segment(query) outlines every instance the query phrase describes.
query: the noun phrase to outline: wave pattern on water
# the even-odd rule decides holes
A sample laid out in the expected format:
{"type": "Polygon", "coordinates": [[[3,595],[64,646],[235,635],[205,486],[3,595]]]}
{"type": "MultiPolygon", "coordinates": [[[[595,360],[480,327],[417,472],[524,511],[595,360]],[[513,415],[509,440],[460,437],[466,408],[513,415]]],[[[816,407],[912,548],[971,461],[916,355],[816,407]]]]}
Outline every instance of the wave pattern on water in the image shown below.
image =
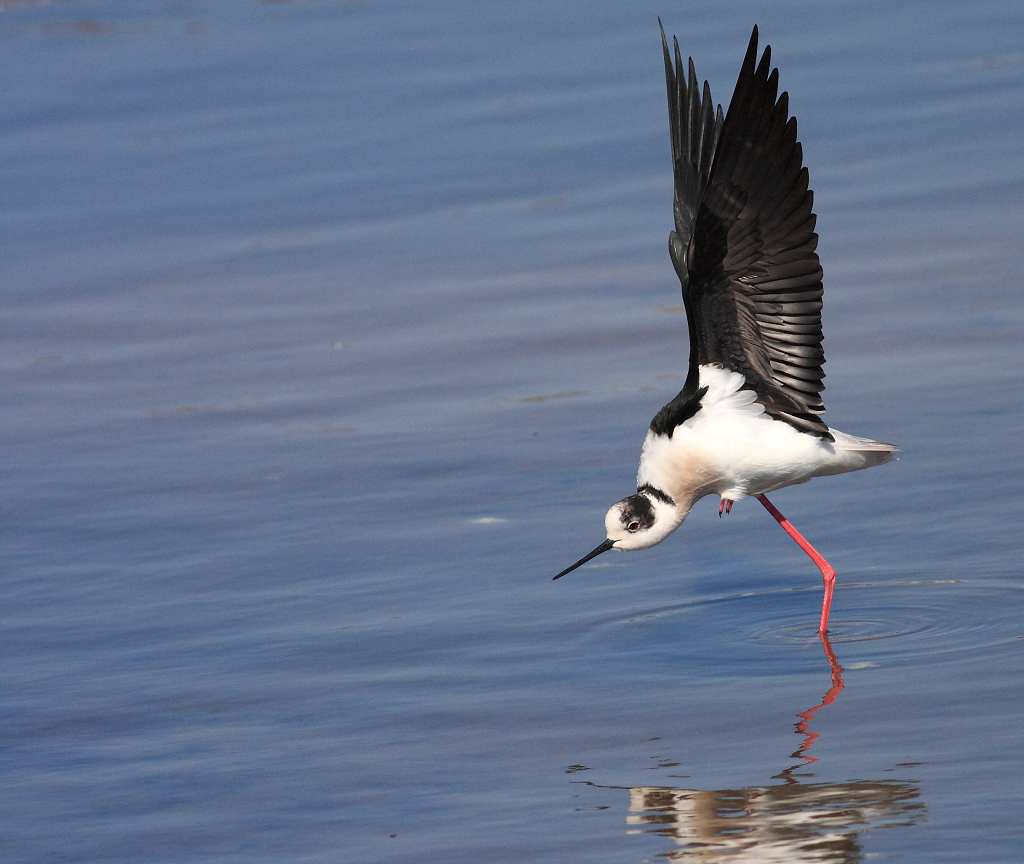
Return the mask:
{"type": "Polygon", "coordinates": [[[903,862],[1000,861],[1019,858],[1023,649],[1019,560],[1024,476],[1014,469],[1024,431],[1020,394],[1024,153],[1024,5],[1012,1],[749,5],[519,2],[79,3],[0,0],[0,187],[4,471],[1,556],[1,861],[174,862],[620,862],[651,854],[719,855],[730,834],[797,856],[820,844],[903,862]],[[633,488],[637,449],[652,414],[680,389],[687,336],[665,243],[673,216],[657,14],[725,102],[755,18],[789,91],[814,189],[824,276],[830,422],[903,445],[900,464],[785,491],[785,509],[839,568],[831,662],[813,635],[820,598],[816,576],[770,521],[739,507],[728,526],[704,509],[659,548],[603,561],[556,584],[549,576],[598,539],[604,507],[633,488]],[[564,765],[588,766],[607,791],[568,782],[564,765]]]}

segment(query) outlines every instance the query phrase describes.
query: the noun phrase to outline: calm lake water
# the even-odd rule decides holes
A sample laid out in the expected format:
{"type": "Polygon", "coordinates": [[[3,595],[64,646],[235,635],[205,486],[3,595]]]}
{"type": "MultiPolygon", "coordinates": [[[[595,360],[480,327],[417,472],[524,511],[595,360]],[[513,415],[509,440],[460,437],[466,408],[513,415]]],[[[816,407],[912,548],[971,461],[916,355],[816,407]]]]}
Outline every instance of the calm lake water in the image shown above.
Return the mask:
{"type": "Polygon", "coordinates": [[[690,3],[40,2],[0,1],[0,206],[4,449],[0,586],[0,858],[5,862],[861,862],[1020,862],[1024,856],[1024,581],[1021,576],[1024,313],[1019,259],[1024,228],[1024,6],[1012,1],[815,4],[690,3]],[[605,556],[557,584],[549,578],[601,540],[604,508],[630,490],[647,421],[678,388],[687,354],[677,283],[665,251],[672,199],[657,14],[727,103],[752,23],[759,23],[791,92],[815,192],[826,284],[829,419],[837,427],[901,444],[900,463],[778,493],[777,503],[839,568],[831,661],[816,638],[819,574],[754,501],[721,520],[709,498],[670,541],[642,554],[605,556]]]}

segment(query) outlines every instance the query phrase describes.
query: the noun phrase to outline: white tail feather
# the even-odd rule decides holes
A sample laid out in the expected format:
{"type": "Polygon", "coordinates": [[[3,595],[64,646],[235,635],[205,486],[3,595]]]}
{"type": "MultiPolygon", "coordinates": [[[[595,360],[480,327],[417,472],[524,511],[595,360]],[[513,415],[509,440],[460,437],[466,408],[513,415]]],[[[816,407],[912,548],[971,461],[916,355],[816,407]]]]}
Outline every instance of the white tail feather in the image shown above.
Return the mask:
{"type": "Polygon", "coordinates": [[[895,445],[888,443],[852,435],[835,429],[830,429],[836,450],[848,455],[846,461],[855,466],[851,470],[875,466],[890,461],[899,450],[895,445]]]}

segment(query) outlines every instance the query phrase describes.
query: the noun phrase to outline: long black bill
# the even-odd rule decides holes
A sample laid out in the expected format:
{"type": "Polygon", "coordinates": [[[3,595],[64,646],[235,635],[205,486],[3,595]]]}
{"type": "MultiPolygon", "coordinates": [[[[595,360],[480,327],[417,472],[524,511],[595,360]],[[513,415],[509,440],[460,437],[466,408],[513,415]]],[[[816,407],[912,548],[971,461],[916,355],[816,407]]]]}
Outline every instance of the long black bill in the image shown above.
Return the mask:
{"type": "Polygon", "coordinates": [[[553,577],[553,581],[562,577],[576,569],[596,556],[605,552],[613,547],[615,540],[607,539],[598,546],[582,558],[569,567],[553,577]]]}

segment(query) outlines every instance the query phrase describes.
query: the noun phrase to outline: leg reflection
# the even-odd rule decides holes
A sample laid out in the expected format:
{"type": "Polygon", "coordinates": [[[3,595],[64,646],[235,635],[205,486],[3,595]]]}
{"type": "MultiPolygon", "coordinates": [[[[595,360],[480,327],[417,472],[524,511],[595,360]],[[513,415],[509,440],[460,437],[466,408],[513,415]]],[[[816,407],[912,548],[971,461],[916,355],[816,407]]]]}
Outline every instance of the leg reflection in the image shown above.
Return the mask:
{"type": "Polygon", "coordinates": [[[794,725],[795,732],[802,737],[800,745],[790,756],[800,760],[797,764],[785,769],[774,777],[789,783],[799,783],[798,776],[814,776],[809,772],[798,775],[797,770],[817,762],[819,757],[810,754],[809,752],[821,734],[811,728],[811,721],[822,708],[833,703],[844,688],[843,671],[826,633],[818,633],[831,673],[831,686],[818,704],[797,713],[798,720],[794,725]]]}

